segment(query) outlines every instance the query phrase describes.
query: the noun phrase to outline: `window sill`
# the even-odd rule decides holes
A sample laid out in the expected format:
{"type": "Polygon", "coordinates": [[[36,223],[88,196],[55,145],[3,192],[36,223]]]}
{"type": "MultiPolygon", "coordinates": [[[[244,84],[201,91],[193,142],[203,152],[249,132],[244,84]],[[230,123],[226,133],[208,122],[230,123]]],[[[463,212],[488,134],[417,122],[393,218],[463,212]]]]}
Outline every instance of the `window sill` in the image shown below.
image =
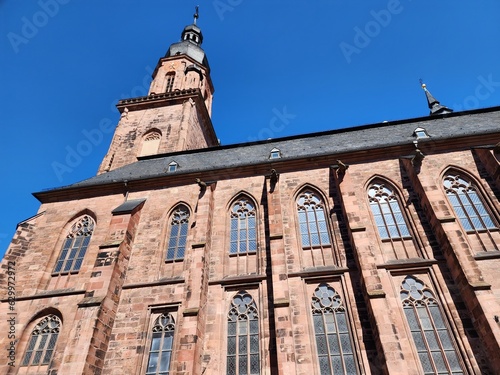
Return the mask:
{"type": "Polygon", "coordinates": [[[184,260],[184,258],[179,258],[175,259],[167,259],[166,258],[165,263],[172,263],[183,262],[184,260]]]}
{"type": "Polygon", "coordinates": [[[75,275],[79,273],[79,269],[78,271],[74,271],[58,272],[54,272],[50,275],[53,277],[58,276],[60,276],[75,275]]]}
{"type": "Polygon", "coordinates": [[[410,236],[402,236],[404,237],[400,237],[384,238],[380,240],[384,243],[387,242],[397,242],[401,241],[401,242],[406,240],[410,240],[413,238],[410,236]]]}
{"type": "Polygon", "coordinates": [[[250,255],[254,255],[258,252],[256,251],[248,251],[250,252],[245,252],[231,253],[230,252],[229,257],[234,257],[250,255]]]}
{"type": "Polygon", "coordinates": [[[329,249],[333,246],[330,244],[322,244],[322,245],[304,246],[303,245],[302,250],[307,250],[324,249],[329,249]]]}

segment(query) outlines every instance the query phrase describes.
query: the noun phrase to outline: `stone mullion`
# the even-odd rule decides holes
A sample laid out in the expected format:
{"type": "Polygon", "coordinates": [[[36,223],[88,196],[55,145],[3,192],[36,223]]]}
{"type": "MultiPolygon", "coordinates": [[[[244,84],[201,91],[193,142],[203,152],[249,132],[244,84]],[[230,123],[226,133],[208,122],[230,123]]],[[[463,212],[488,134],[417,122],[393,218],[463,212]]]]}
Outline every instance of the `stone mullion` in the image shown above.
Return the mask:
{"type": "Polygon", "coordinates": [[[351,166],[349,170],[345,172],[338,170],[332,170],[332,182],[338,194],[344,218],[347,223],[348,232],[356,264],[360,271],[362,287],[365,289],[364,293],[368,310],[370,311],[372,330],[376,335],[375,340],[379,353],[385,357],[378,360],[385,364],[384,373],[406,373],[407,369],[404,359],[404,354],[400,344],[400,335],[397,331],[397,323],[392,313],[393,309],[386,297],[383,287],[383,281],[377,268],[375,253],[378,249],[374,249],[373,239],[366,233],[366,226],[370,224],[369,219],[371,212],[368,206],[367,191],[359,189],[359,183],[349,176],[355,172],[355,166],[351,166]],[[346,207],[359,209],[355,211],[347,212],[346,207]]]}
{"type": "MultiPolygon", "coordinates": [[[[418,173],[409,160],[403,160],[403,165],[420,200],[428,221],[441,248],[451,274],[470,315],[476,323],[475,327],[490,355],[490,367],[500,373],[500,356],[496,355],[500,352],[500,326],[491,318],[498,313],[498,304],[491,290],[491,285],[485,282],[471,248],[467,240],[467,234],[463,230],[449,207],[451,206],[434,205],[430,202],[449,202],[442,189],[435,185],[443,183],[435,178],[440,174],[426,168],[427,164],[423,163],[418,173]]],[[[468,366],[476,366],[470,362],[468,366]]]]}

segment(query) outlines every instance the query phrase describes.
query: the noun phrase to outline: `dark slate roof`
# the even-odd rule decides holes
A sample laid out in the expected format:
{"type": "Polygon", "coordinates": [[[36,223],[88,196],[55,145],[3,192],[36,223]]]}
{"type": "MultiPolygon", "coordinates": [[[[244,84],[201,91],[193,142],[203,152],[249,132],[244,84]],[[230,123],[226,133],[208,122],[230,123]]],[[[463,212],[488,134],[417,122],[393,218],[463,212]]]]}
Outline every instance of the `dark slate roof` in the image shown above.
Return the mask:
{"type": "MultiPolygon", "coordinates": [[[[416,138],[413,134],[417,127],[425,128],[431,138],[419,140],[419,145],[423,145],[425,142],[483,134],[500,133],[500,107],[449,114],[440,117],[434,116],[394,122],[377,124],[275,139],[265,141],[225,146],[167,154],[137,161],[131,164],[60,189],[74,188],[112,183],[126,180],[130,181],[165,176],[168,164],[174,161],[178,163],[177,172],[168,172],[168,174],[199,172],[228,168],[233,168],[268,163],[271,150],[277,147],[281,152],[283,161],[304,158],[382,148],[407,144],[411,145],[416,138]]],[[[500,139],[492,137],[491,144],[499,143],[500,139]]]]}

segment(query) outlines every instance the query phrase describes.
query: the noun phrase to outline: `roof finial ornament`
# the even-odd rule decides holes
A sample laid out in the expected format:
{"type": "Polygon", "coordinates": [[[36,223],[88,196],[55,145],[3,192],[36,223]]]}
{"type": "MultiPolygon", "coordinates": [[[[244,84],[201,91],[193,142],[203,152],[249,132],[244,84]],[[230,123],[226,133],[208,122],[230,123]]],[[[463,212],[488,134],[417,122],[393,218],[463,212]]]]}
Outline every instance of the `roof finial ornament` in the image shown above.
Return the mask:
{"type": "Polygon", "coordinates": [[[427,100],[429,109],[430,109],[430,116],[434,115],[445,114],[453,112],[453,110],[445,106],[441,105],[439,101],[434,98],[431,93],[427,90],[426,85],[423,81],[422,79],[419,79],[420,84],[426,95],[427,100]]]}
{"type": "Polygon", "coordinates": [[[195,26],[197,21],[197,20],[199,17],[199,5],[198,5],[195,7],[194,22],[193,22],[195,26]]]}

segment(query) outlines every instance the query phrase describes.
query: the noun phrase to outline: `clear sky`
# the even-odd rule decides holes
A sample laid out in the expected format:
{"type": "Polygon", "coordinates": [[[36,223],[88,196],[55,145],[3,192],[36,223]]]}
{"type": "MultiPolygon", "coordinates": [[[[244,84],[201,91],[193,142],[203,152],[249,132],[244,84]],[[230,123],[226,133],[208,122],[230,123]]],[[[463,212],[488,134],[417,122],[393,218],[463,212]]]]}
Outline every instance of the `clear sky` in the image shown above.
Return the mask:
{"type": "Polygon", "coordinates": [[[425,98],[418,81],[421,77],[435,97],[443,104],[456,110],[500,106],[500,1],[496,0],[412,0],[296,0],[292,1],[262,0],[199,0],[193,1],[137,0],[0,0],[0,161],[2,209],[0,216],[0,256],[4,253],[15,231],[17,223],[37,213],[40,204],[30,193],[76,182],[93,176],[108,148],[112,134],[107,132],[89,148],[81,148],[87,132],[98,129],[102,121],[118,122],[118,113],[114,105],[118,99],[146,95],[151,72],[170,44],[178,41],[183,27],[193,21],[194,5],[200,4],[199,24],[204,36],[203,46],[211,66],[214,85],[213,124],[223,145],[428,115],[425,98]]]}

